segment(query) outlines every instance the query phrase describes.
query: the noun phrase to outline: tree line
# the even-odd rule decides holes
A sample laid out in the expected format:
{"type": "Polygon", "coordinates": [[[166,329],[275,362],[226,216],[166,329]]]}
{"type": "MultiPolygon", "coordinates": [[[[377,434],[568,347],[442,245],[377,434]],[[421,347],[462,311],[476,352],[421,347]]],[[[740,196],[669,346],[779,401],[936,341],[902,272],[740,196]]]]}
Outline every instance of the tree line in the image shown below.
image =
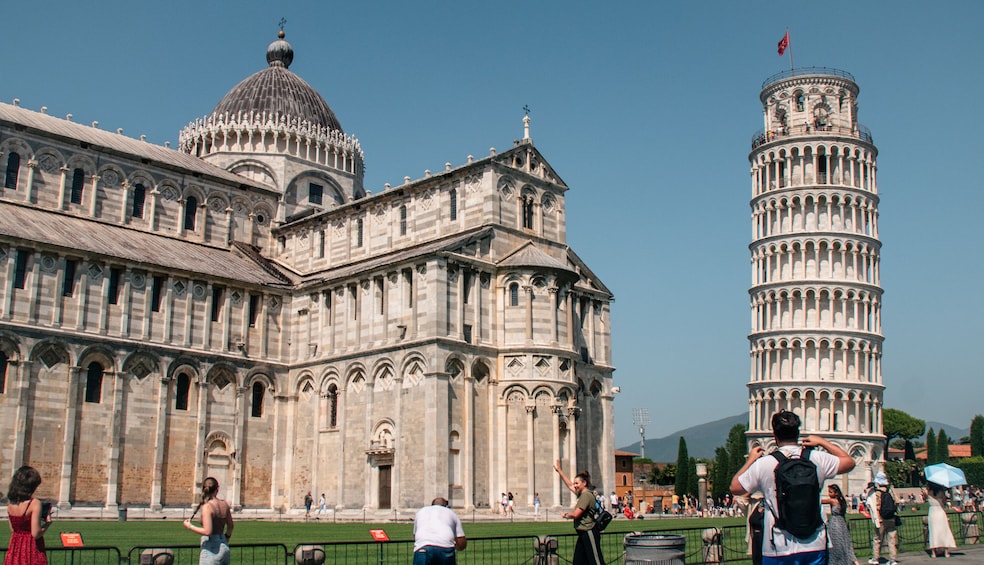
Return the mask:
{"type": "MultiPolygon", "coordinates": [[[[964,471],[970,484],[984,485],[984,415],[975,415],[971,422],[969,436],[953,439],[941,428],[937,433],[931,426],[927,432],[925,421],[914,417],[901,410],[887,408],[882,411],[882,425],[886,438],[886,455],[890,446],[903,451],[902,458],[886,459],[884,469],[894,486],[920,486],[924,484],[922,469],[927,465],[945,462],[960,468],[964,471]],[[970,445],[971,457],[951,459],[949,445],[970,445]],[[923,449],[927,450],[925,460],[916,454],[923,449]],[[917,440],[925,434],[925,442],[917,440]]],[[[674,493],[681,496],[698,494],[697,463],[705,463],[708,468],[708,493],[717,501],[727,494],[732,477],[742,466],[748,450],[746,437],[747,425],[737,424],[730,429],[724,445],[716,448],[713,460],[697,459],[689,456],[685,437],[680,437],[676,464],[654,469],[650,479],[653,484],[674,485],[674,493]]]]}

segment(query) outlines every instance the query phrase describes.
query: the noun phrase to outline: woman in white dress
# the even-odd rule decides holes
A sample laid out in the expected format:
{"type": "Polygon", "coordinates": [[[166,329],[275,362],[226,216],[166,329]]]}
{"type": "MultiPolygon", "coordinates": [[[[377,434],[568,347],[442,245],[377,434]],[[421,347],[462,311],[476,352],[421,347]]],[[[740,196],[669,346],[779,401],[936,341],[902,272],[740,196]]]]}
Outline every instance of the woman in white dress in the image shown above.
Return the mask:
{"type": "Polygon", "coordinates": [[[928,521],[928,545],[932,558],[937,558],[938,550],[943,549],[944,558],[950,556],[950,549],[957,547],[950,527],[948,515],[945,510],[945,498],[946,488],[931,482],[927,484],[927,499],[929,504],[928,521]]]}

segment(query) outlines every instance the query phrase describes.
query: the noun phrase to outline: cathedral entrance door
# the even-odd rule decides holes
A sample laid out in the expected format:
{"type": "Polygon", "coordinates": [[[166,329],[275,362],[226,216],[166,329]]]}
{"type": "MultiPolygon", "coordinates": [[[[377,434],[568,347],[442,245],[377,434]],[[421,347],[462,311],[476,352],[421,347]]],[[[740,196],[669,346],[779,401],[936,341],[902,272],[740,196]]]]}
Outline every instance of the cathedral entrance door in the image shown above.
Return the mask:
{"type": "Polygon", "coordinates": [[[378,509],[391,509],[391,493],[392,469],[392,465],[382,465],[378,467],[378,509]]]}

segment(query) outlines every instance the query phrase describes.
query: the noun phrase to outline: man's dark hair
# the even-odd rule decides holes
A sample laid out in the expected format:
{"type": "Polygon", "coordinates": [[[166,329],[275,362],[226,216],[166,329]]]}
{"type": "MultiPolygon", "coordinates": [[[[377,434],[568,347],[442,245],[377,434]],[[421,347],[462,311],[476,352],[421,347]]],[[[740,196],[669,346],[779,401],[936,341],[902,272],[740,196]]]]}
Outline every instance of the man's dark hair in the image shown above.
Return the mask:
{"type": "Polygon", "coordinates": [[[801,422],[799,417],[793,412],[783,410],[773,415],[771,422],[774,436],[777,442],[797,441],[799,437],[799,433],[801,422]]]}

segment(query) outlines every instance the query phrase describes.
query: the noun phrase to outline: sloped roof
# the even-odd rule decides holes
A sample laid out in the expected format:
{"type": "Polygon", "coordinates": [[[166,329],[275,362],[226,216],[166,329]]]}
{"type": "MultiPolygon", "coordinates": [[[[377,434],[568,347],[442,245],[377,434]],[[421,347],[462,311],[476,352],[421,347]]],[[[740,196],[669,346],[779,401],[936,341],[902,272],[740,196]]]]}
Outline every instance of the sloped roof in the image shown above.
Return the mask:
{"type": "Polygon", "coordinates": [[[360,273],[371,272],[384,266],[409,261],[419,257],[431,255],[443,251],[452,251],[470,243],[493,235],[493,229],[489,227],[481,227],[454,236],[434,241],[418,246],[382,255],[366,260],[361,260],[317,273],[305,279],[304,283],[324,282],[341,279],[347,279],[360,273]]]}
{"type": "Polygon", "coordinates": [[[126,159],[143,159],[151,161],[154,166],[194,174],[207,175],[238,186],[246,186],[270,192],[272,188],[262,183],[240,176],[208,163],[194,156],[175,150],[107,131],[4,103],[0,103],[0,122],[4,121],[23,126],[47,134],[64,138],[71,144],[76,145],[80,142],[87,144],[97,149],[102,148],[119,153],[126,159]]]}
{"type": "Polygon", "coordinates": [[[550,256],[530,241],[525,243],[517,249],[498,262],[497,266],[502,267],[526,267],[543,268],[566,271],[576,275],[575,271],[565,264],[557,260],[550,256]]]}
{"type": "Polygon", "coordinates": [[[275,276],[253,261],[231,250],[217,248],[63,214],[21,206],[7,202],[0,202],[0,235],[57,247],[115,258],[152,268],[202,275],[249,284],[284,286],[284,278],[275,276]]]}

